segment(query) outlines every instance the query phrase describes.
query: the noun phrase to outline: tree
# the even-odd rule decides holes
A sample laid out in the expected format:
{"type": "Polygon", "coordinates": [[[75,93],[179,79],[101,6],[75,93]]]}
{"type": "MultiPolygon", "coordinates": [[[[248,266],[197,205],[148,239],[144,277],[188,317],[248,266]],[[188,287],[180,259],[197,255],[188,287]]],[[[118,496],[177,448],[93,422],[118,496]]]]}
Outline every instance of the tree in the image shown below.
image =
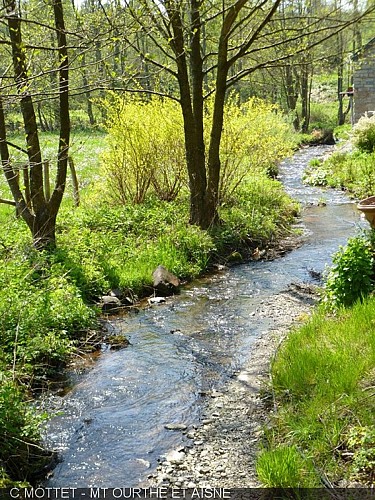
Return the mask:
{"type": "Polygon", "coordinates": [[[50,198],[46,197],[44,182],[43,161],[38,131],[34,102],[31,90],[31,82],[28,72],[27,47],[23,42],[21,25],[23,21],[18,3],[14,0],[4,0],[5,19],[7,24],[9,37],[8,44],[11,49],[14,78],[16,90],[13,96],[19,103],[23,119],[26,147],[23,151],[27,158],[27,163],[23,166],[24,178],[28,180],[22,190],[18,180],[16,170],[13,165],[9,149],[12,144],[7,141],[7,134],[4,107],[4,99],[9,98],[9,93],[0,96],[0,150],[2,167],[11,191],[18,212],[26,222],[32,234],[34,247],[42,249],[55,245],[55,237],[56,219],[62,199],[65,187],[69,149],[70,131],[69,104],[69,65],[63,9],[61,0],[52,0],[54,19],[54,29],[57,39],[57,50],[59,62],[58,72],[59,76],[59,105],[60,133],[58,147],[55,187],[50,198]]]}
{"type": "Polygon", "coordinates": [[[178,82],[178,95],[171,96],[179,101],[183,113],[187,167],[190,190],[190,222],[206,229],[218,221],[218,197],[220,174],[220,147],[224,118],[224,105],[227,91],[242,79],[261,68],[272,67],[299,54],[305,78],[300,79],[300,91],[305,100],[305,122],[308,122],[308,107],[310,51],[320,43],[349,24],[346,12],[344,21],[328,2],[320,12],[308,6],[305,10],[289,16],[286,32],[280,29],[279,10],[282,0],[259,0],[252,2],[245,0],[210,2],[203,0],[139,0],[130,4],[128,9],[138,29],[147,34],[159,57],[150,52],[144,53],[129,35],[125,34],[128,44],[159,71],[164,70],[178,82]],[[213,119],[208,134],[205,130],[204,111],[204,100],[213,93],[214,103],[213,119]]]}

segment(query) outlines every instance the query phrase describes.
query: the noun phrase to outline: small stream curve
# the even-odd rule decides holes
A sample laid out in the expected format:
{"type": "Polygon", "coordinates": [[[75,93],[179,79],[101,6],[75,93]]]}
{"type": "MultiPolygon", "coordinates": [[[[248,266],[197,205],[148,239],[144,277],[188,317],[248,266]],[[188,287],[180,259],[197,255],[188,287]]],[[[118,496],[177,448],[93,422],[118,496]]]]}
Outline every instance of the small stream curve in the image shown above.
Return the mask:
{"type": "Polygon", "coordinates": [[[253,316],[259,306],[266,307],[270,297],[284,291],[290,284],[314,281],[309,271],[323,272],[332,255],[362,224],[354,204],[344,193],[302,185],[301,178],[303,170],[310,160],[330,152],[329,147],[304,148],[280,166],[280,179],[288,192],[303,204],[302,218],[299,224],[304,230],[304,244],[275,261],[252,262],[234,267],[207,278],[195,281],[185,288],[179,296],[168,298],[166,303],[108,322],[109,328],[128,337],[132,345],[125,349],[104,352],[91,370],[79,377],[71,391],[63,397],[53,396],[48,403],[56,409],[57,415],[49,421],[45,433],[45,443],[59,452],[61,460],[44,486],[51,487],[131,487],[141,485],[156,467],[161,456],[189,440],[185,432],[166,430],[165,425],[172,423],[185,424],[188,430],[198,424],[204,411],[204,396],[207,392],[220,389],[244,364],[255,340],[271,326],[272,319],[253,316]],[[326,206],[317,206],[324,199],[326,206]]]}

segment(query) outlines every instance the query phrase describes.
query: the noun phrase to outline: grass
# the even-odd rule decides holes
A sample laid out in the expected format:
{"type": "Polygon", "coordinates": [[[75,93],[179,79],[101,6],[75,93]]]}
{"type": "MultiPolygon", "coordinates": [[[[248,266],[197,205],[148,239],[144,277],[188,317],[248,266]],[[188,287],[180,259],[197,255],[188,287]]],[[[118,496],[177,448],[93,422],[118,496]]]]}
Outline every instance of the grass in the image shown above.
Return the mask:
{"type": "MultiPolygon", "coordinates": [[[[100,180],[99,174],[100,156],[106,145],[106,135],[104,132],[96,131],[72,130],[70,155],[73,159],[79,180],[81,192],[81,198],[84,199],[94,183],[100,180]]],[[[50,172],[51,185],[53,185],[54,175],[54,164],[52,159],[56,158],[56,154],[58,142],[58,134],[46,132],[40,134],[41,147],[44,160],[51,160],[50,164],[51,174],[50,172]]],[[[5,179],[4,175],[0,175],[0,197],[7,198],[11,198],[9,188],[5,179]]],[[[66,192],[64,198],[64,202],[72,206],[73,194],[71,180],[69,174],[68,175],[66,192]]],[[[24,143],[22,134],[16,133],[9,135],[8,140],[17,145],[23,147],[24,143]]],[[[14,161],[21,164],[25,159],[25,155],[17,150],[11,148],[12,157],[14,161]]],[[[0,217],[4,206],[0,204],[0,217]]]]}
{"type": "Polygon", "coordinates": [[[280,486],[299,487],[318,486],[322,477],[328,477],[333,484],[344,478],[350,481],[358,481],[368,485],[375,483],[374,470],[375,430],[374,423],[375,401],[373,393],[375,357],[375,297],[371,297],[362,303],[358,302],[351,308],[343,309],[334,317],[327,317],[325,311],[319,309],[307,324],[292,333],[280,349],[272,366],[273,389],[278,410],[272,418],[272,426],[267,433],[268,441],[258,461],[258,473],[265,486],[274,487],[280,486]],[[285,454],[287,462],[282,459],[285,454]]]}
{"type": "Polygon", "coordinates": [[[346,153],[336,152],[329,158],[323,162],[313,162],[306,171],[304,178],[305,182],[314,185],[319,185],[348,190],[347,191],[357,198],[364,198],[373,194],[375,187],[375,153],[365,153],[356,151],[352,153],[346,153]]]}

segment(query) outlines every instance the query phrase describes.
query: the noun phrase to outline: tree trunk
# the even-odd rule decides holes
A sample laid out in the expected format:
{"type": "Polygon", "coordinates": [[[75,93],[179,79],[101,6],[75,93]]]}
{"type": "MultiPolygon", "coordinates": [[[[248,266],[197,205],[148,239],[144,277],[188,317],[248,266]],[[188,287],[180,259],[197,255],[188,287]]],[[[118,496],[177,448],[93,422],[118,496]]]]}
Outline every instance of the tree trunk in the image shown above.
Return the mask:
{"type": "Polygon", "coordinates": [[[47,207],[44,210],[36,214],[32,228],[33,246],[38,250],[53,249],[56,245],[56,237],[55,233],[56,227],[56,215],[51,214],[47,207]]]}
{"type": "Polygon", "coordinates": [[[284,69],[284,82],[286,96],[287,106],[288,110],[292,112],[294,116],[293,123],[294,128],[297,132],[300,127],[300,122],[297,110],[298,93],[296,81],[294,72],[291,64],[287,64],[284,69]]]}
{"type": "Polygon", "coordinates": [[[2,100],[0,95],[0,151],[2,167],[16,206],[16,212],[22,216],[30,229],[32,231],[33,221],[33,216],[28,208],[24,197],[20,188],[15,169],[11,166],[9,150],[8,148],[4,113],[2,100]]]}
{"type": "Polygon", "coordinates": [[[301,97],[302,109],[301,114],[302,122],[301,131],[306,134],[308,131],[310,120],[310,66],[308,62],[304,62],[306,63],[302,64],[301,71],[300,83],[301,91],[301,97]]]}
{"type": "Polygon", "coordinates": [[[191,191],[191,199],[190,222],[199,226],[204,229],[208,228],[206,216],[207,203],[206,194],[207,186],[206,159],[204,137],[204,112],[203,89],[204,76],[203,71],[203,61],[201,51],[201,22],[199,9],[200,1],[191,0],[191,28],[190,51],[190,67],[192,86],[192,101],[193,109],[194,137],[193,141],[195,150],[195,166],[190,165],[191,174],[189,174],[191,191]]]}
{"type": "Polygon", "coordinates": [[[165,5],[169,16],[174,36],[169,43],[175,55],[177,67],[177,76],[180,93],[180,101],[183,117],[184,127],[185,147],[190,193],[190,223],[203,227],[207,226],[205,217],[207,181],[206,174],[204,137],[203,132],[203,82],[202,59],[200,51],[200,29],[199,6],[197,2],[192,0],[191,22],[192,26],[190,44],[190,69],[192,85],[190,83],[184,39],[184,29],[179,10],[172,2],[167,1],[165,5]]]}
{"type": "Polygon", "coordinates": [[[220,158],[220,148],[224,118],[224,109],[226,90],[226,84],[228,72],[227,53],[228,48],[227,43],[227,37],[225,32],[222,32],[219,43],[217,75],[216,80],[214,105],[211,130],[208,160],[208,186],[206,210],[206,226],[212,225],[217,223],[219,219],[218,215],[219,197],[219,186],[221,165],[220,158]]]}
{"type": "Polygon", "coordinates": [[[86,60],[86,56],[84,50],[82,53],[82,78],[83,86],[85,90],[85,94],[87,106],[87,113],[89,120],[90,125],[93,126],[96,124],[95,118],[94,116],[93,109],[90,92],[89,89],[89,83],[87,73],[86,60]]]}
{"type": "Polygon", "coordinates": [[[24,196],[18,184],[14,170],[11,165],[6,139],[5,119],[2,104],[0,100],[0,150],[3,169],[15,201],[17,210],[29,227],[32,234],[34,245],[38,250],[55,246],[55,231],[56,219],[64,191],[66,177],[70,135],[69,105],[68,98],[68,56],[64,21],[61,0],[53,0],[53,6],[58,44],[59,65],[60,133],[58,150],[57,171],[55,188],[50,200],[46,199],[44,192],[43,165],[34,105],[29,89],[26,54],[22,39],[20,14],[14,0],[6,2],[7,19],[12,52],[14,73],[17,89],[20,96],[20,103],[26,138],[28,160],[28,172],[25,171],[25,178],[30,180],[29,188],[30,198],[24,196]],[[27,204],[28,200],[31,206],[27,204]]]}
{"type": "Polygon", "coordinates": [[[68,159],[71,174],[73,190],[73,199],[75,207],[79,207],[80,203],[79,186],[78,178],[73,159],[70,155],[68,159]]]}

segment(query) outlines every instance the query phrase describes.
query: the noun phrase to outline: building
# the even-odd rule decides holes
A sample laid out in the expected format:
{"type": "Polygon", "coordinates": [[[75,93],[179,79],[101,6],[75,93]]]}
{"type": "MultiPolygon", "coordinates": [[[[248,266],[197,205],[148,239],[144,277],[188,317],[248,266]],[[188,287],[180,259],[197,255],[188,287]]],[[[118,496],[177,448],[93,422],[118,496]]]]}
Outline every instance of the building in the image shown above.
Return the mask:
{"type": "Polygon", "coordinates": [[[353,116],[353,123],[356,123],[360,117],[366,114],[370,115],[375,113],[375,38],[373,38],[360,50],[352,57],[354,65],[353,74],[354,101],[353,116]]]}

